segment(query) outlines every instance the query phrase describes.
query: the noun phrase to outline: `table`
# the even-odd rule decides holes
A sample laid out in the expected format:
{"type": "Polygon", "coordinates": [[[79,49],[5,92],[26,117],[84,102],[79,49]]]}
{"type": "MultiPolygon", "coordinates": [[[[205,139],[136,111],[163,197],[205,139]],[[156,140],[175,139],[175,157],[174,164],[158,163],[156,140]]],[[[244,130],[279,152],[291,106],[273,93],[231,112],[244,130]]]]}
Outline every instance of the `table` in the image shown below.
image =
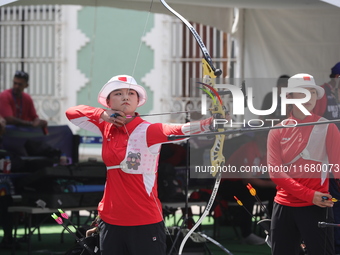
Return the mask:
{"type": "MultiPolygon", "coordinates": [[[[176,209],[176,211],[179,209],[184,209],[185,207],[185,202],[162,202],[163,213],[164,215],[164,210],[165,208],[172,209],[176,209]]],[[[198,206],[199,208],[199,214],[201,217],[202,213],[202,208],[206,206],[207,202],[188,202],[188,208],[190,208],[193,206],[198,206]]],[[[173,213],[174,219],[174,225],[178,224],[176,222],[175,212],[173,213]]],[[[183,216],[183,214],[181,218],[185,217],[183,216]]]]}
{"type": "MultiPolygon", "coordinates": [[[[8,212],[11,212],[15,214],[14,217],[15,221],[14,228],[14,240],[16,241],[17,236],[18,218],[18,214],[24,213],[28,220],[27,225],[28,233],[25,235],[27,236],[28,248],[27,250],[29,255],[31,254],[31,237],[38,228],[38,234],[40,237],[39,227],[51,214],[59,212],[57,208],[43,208],[39,207],[19,206],[12,206],[8,208],[8,212]],[[32,227],[32,216],[37,214],[49,214],[38,223],[32,227]]],[[[172,208],[177,209],[185,208],[185,202],[162,202],[162,207],[172,208]]],[[[91,211],[97,211],[97,206],[90,206],[88,207],[81,207],[63,208],[62,207],[63,211],[67,211],[78,212],[82,210],[91,211]]],[[[206,207],[206,202],[189,202],[188,205],[189,209],[192,206],[199,206],[200,210],[199,215],[202,211],[202,207],[206,207]]],[[[15,244],[13,247],[13,255],[15,254],[15,244]]],[[[78,224],[79,226],[79,221],[78,224]]]]}
{"type": "MultiPolygon", "coordinates": [[[[27,235],[28,249],[27,248],[28,254],[31,254],[31,237],[37,228],[39,231],[39,227],[49,216],[50,218],[50,214],[58,212],[58,208],[41,208],[37,207],[21,206],[12,206],[8,208],[8,212],[10,212],[14,213],[15,224],[14,225],[14,241],[16,241],[17,236],[18,218],[18,214],[21,213],[25,213],[28,219],[27,226],[28,231],[27,235]],[[32,228],[32,215],[36,215],[34,214],[49,214],[45,217],[36,225],[32,228]]],[[[78,212],[82,210],[91,211],[95,211],[97,210],[97,206],[90,206],[88,207],[81,207],[63,208],[62,207],[63,211],[67,211],[78,212]]],[[[15,245],[13,245],[13,255],[15,254],[15,245]]],[[[78,224],[79,226],[79,222],[78,220],[78,224]]]]}

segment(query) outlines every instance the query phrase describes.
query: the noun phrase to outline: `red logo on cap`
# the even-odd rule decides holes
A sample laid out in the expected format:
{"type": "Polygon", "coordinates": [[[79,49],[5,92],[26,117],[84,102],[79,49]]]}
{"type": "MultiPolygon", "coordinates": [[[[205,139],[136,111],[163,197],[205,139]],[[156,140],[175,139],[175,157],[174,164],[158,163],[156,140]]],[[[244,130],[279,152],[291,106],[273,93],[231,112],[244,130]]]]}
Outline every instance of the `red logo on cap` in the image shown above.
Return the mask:
{"type": "Polygon", "coordinates": [[[312,80],[311,79],[309,76],[305,76],[304,75],[303,80],[308,81],[312,80]]]}
{"type": "Polygon", "coordinates": [[[118,77],[118,80],[122,81],[127,82],[127,77],[118,77]]]}

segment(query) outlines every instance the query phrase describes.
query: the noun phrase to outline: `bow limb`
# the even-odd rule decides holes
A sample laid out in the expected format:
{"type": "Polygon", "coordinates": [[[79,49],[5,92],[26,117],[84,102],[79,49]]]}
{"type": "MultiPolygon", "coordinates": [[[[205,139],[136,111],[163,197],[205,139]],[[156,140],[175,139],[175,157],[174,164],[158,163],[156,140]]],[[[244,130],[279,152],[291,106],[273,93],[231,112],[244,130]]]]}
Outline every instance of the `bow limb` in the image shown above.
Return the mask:
{"type": "Polygon", "coordinates": [[[199,46],[203,54],[204,58],[212,70],[215,76],[220,76],[222,73],[221,69],[219,69],[215,68],[212,62],[212,59],[207,49],[200,36],[195,29],[190,23],[188,20],[187,20],[181,15],[169,6],[165,1],[166,0],[160,0],[160,1],[165,7],[185,24],[193,35],[199,46]]]}
{"type": "MultiPolygon", "coordinates": [[[[196,223],[190,230],[183,239],[180,246],[178,255],[181,255],[185,244],[188,239],[191,235],[198,227],[203,221],[205,217],[209,214],[215,200],[219,187],[222,175],[222,171],[218,171],[218,167],[224,165],[225,159],[222,153],[225,135],[217,135],[213,146],[211,150],[210,151],[211,162],[212,168],[210,169],[216,169],[210,173],[216,178],[212,193],[208,202],[202,215],[196,223]]],[[[218,109],[223,109],[222,107],[220,108],[218,106],[218,109]]]]}
{"type": "Polygon", "coordinates": [[[202,222],[204,219],[209,213],[214,201],[217,194],[221,179],[222,174],[219,172],[216,177],[216,179],[209,202],[208,202],[202,215],[196,223],[184,237],[180,245],[179,252],[178,254],[181,255],[185,244],[188,239],[191,235],[202,222]]]}

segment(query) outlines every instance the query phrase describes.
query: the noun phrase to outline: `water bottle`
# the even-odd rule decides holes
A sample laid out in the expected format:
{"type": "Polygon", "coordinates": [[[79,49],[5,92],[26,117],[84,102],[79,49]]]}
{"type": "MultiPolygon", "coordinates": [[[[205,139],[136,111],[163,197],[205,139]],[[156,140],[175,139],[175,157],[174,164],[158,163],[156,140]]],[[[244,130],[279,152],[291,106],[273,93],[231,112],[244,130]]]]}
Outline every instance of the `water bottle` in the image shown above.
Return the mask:
{"type": "Polygon", "coordinates": [[[11,173],[11,161],[9,156],[6,156],[4,161],[3,162],[3,173],[7,174],[11,173]]]}
{"type": "Polygon", "coordinates": [[[67,165],[67,159],[68,161],[66,154],[63,153],[62,155],[61,153],[60,160],[59,164],[62,165],[67,165]]]}

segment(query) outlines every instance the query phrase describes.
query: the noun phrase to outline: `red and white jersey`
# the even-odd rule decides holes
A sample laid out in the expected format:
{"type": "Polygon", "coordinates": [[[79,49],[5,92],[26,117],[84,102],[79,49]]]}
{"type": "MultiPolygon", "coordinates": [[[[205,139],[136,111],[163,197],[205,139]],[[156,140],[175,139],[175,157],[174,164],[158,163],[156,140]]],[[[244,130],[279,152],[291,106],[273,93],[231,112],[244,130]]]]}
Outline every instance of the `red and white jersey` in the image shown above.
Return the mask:
{"type": "MultiPolygon", "coordinates": [[[[101,218],[106,222],[113,225],[127,226],[131,226],[151,224],[162,221],[162,206],[158,198],[157,189],[157,164],[153,174],[130,174],[123,171],[120,168],[108,170],[103,198],[98,206],[98,211],[101,218]]],[[[110,123],[104,121],[99,117],[106,110],[83,105],[68,108],[66,113],[67,117],[72,123],[80,127],[98,134],[102,135],[103,139],[102,150],[102,158],[107,167],[120,165],[125,158],[130,136],[139,125],[144,122],[140,117],[136,117],[130,122],[122,127],[117,127],[110,123]]],[[[156,123],[148,125],[146,132],[146,146],[149,148],[157,144],[169,142],[167,138],[170,134],[177,135],[182,135],[190,132],[190,126],[186,124],[172,125],[168,124],[156,123]]],[[[197,131],[206,131],[209,127],[211,119],[207,119],[197,124],[197,131]]]]}
{"type": "MultiPolygon", "coordinates": [[[[321,162],[302,158],[297,159],[294,163],[290,164],[306,147],[308,143],[310,135],[314,126],[308,126],[292,128],[287,128],[271,130],[268,137],[267,155],[268,167],[279,167],[277,172],[270,172],[271,179],[277,184],[277,193],[274,201],[285,206],[300,207],[313,205],[312,201],[316,190],[324,193],[328,193],[328,179],[322,182],[320,169],[330,168],[334,174],[338,179],[340,175],[340,135],[336,125],[329,123],[326,138],[325,145],[328,158],[328,166],[322,166],[321,162]],[[282,171],[289,169],[289,174],[282,171]],[[280,167],[285,166],[285,168],[280,167]],[[315,171],[314,169],[319,169],[315,171]]],[[[315,122],[319,120],[320,116],[314,114],[306,117],[303,121],[292,117],[297,123],[302,123],[315,122]]]]}

